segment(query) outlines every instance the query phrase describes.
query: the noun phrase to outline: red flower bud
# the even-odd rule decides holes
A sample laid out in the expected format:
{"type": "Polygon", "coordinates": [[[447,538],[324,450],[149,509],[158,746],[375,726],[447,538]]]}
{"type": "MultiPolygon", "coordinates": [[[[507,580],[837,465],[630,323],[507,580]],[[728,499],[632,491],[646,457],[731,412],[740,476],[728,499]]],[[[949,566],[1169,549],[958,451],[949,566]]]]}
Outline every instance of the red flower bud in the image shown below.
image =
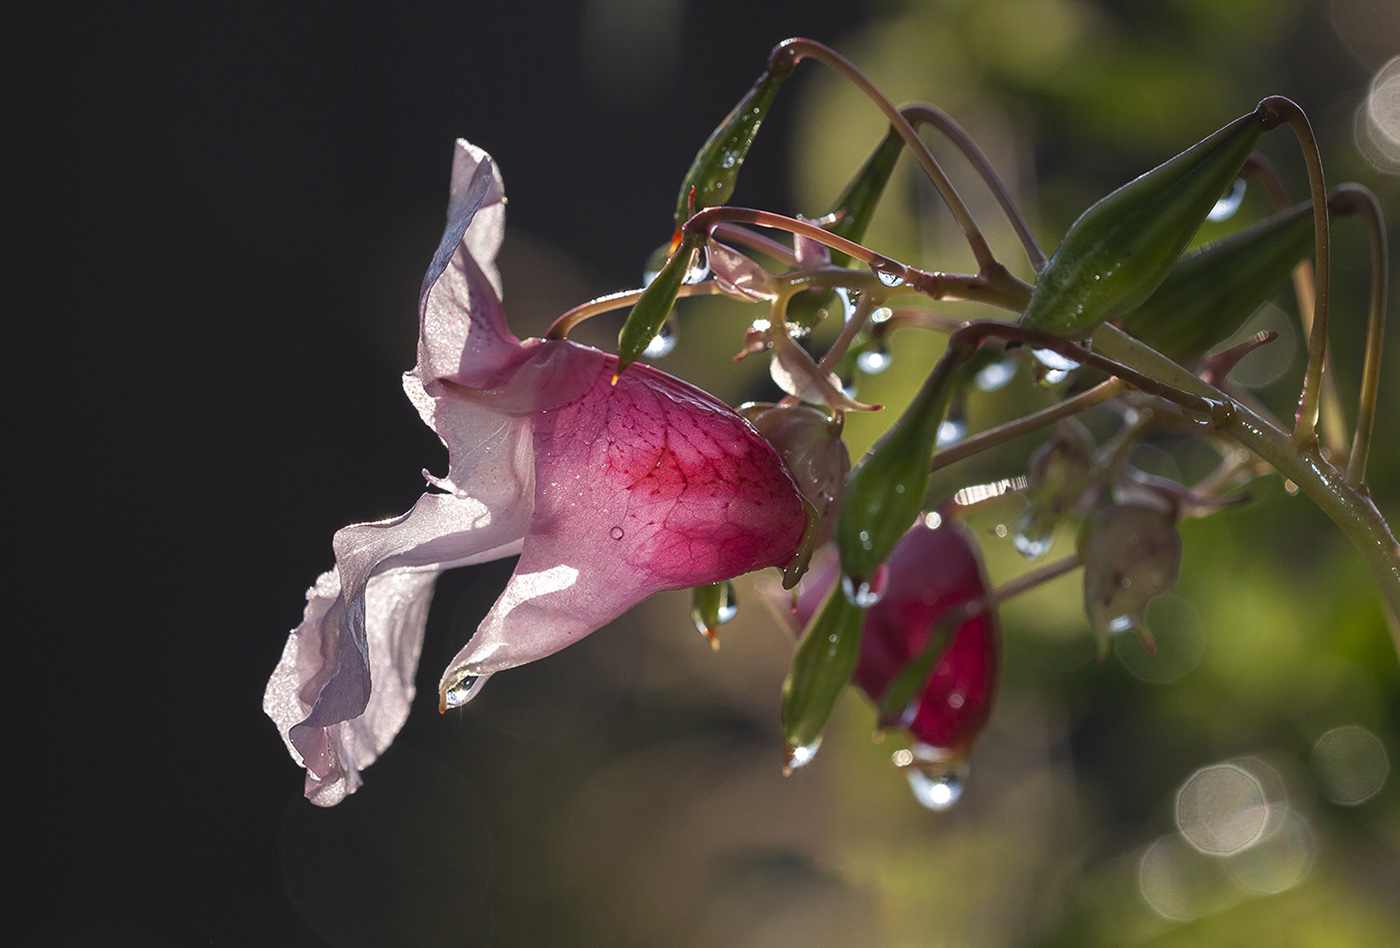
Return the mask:
{"type": "MultiPolygon", "coordinates": [[[[854,682],[879,706],[903,671],[917,661],[934,635],[947,643],[895,724],[906,729],[916,744],[895,754],[895,762],[906,771],[917,797],[928,807],[941,810],[952,804],[960,793],[969,749],[989,719],[995,692],[999,654],[996,614],[992,609],[977,609],[948,630],[939,623],[986,595],[987,585],[978,551],[964,528],[949,522],[931,528],[923,518],[897,542],[887,565],[883,590],[866,613],[854,682]]],[[[828,555],[815,563],[800,585],[796,609],[788,614],[796,632],[804,628],[837,579],[838,564],[828,555]]]]}

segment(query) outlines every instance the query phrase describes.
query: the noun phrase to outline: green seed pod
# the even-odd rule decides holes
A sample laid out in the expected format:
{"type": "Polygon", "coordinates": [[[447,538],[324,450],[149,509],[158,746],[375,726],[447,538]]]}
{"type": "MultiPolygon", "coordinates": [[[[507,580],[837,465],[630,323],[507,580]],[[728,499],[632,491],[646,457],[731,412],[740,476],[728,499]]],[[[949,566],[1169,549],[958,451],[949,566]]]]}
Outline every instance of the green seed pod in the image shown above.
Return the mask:
{"type": "Polygon", "coordinates": [[[677,232],[694,213],[706,208],[725,204],[733,192],[741,167],[781,83],[792,72],[793,62],[786,54],[775,54],[767,68],[744,97],[712,133],[697,154],[682,184],[677,200],[674,218],[677,232]]]}
{"type": "Polygon", "coordinates": [[[1314,219],[1310,202],[1285,210],[1231,236],[1194,251],[1181,258],[1148,301],[1123,317],[1124,329],[1184,366],[1192,363],[1235,333],[1245,321],[1286,283],[1293,268],[1314,249],[1314,219]]]}
{"type": "Polygon", "coordinates": [[[847,484],[845,500],[835,533],[844,575],[858,584],[869,580],[888,557],[898,541],[921,514],[930,478],[930,464],[939,429],[947,414],[958,381],[965,376],[960,369],[965,359],[950,351],[940,360],[904,413],[856,465],[847,484]]]}
{"type": "MultiPolygon", "coordinates": [[[[828,210],[828,215],[842,215],[826,229],[830,232],[858,243],[862,240],[890,178],[904,145],[903,138],[892,128],[828,210]]],[[[820,322],[820,312],[830,307],[836,298],[833,289],[822,289],[798,294],[789,303],[786,315],[788,321],[809,328],[820,322]]],[[[849,263],[849,256],[838,251],[831,251],[832,265],[843,266],[849,263]]]]}
{"type": "Polygon", "coordinates": [[[619,334],[619,362],[617,370],[619,374],[639,358],[661,329],[673,308],[696,251],[698,242],[704,239],[687,233],[656,277],[647,287],[629,314],[619,334]]]}
{"type": "Polygon", "coordinates": [[[1163,164],[1132,181],[1095,203],[1074,223],[1036,282],[1020,324],[1070,338],[1085,338],[1101,323],[1123,315],[1142,304],[1165,278],[1214,205],[1236,177],[1263,131],[1277,124],[1277,118],[1262,105],[1253,112],[1245,115],[1163,164]]]}
{"type": "Polygon", "coordinates": [[[822,732],[852,677],[860,654],[861,633],[866,610],[851,603],[837,582],[807,627],[798,643],[792,666],[782,688],[782,721],[785,767],[791,769],[806,763],[814,754],[822,732]]]}

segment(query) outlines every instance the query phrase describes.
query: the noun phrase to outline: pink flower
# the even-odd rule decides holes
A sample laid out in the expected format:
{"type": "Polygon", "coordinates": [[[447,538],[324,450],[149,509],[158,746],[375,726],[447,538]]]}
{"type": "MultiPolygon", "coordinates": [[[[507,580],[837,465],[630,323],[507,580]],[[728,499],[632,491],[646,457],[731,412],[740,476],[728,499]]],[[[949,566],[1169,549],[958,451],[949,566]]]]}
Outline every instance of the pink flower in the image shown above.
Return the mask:
{"type": "Polygon", "coordinates": [[[420,292],[420,333],[417,366],[403,377],[407,395],[450,450],[448,475],[428,478],[435,488],[398,519],[347,526],[334,536],[335,567],[310,588],[303,621],[292,633],[266,691],[263,708],[278,725],[294,759],[307,768],[306,797],[323,806],[337,803],[361,784],[360,772],[388,746],[407,716],[434,580],[445,569],[521,554],[513,576],[475,635],[441,676],[440,707],[463,705],[493,673],[549,655],[599,628],[656,591],[713,583],[792,559],[804,531],[805,516],[798,490],[772,447],[729,407],[683,381],[644,365],[633,365],[613,384],[617,357],[567,341],[517,340],[505,325],[494,258],[503,234],[504,198],[500,176],[486,152],[460,140],[455,153],[447,227],[420,292]]]}

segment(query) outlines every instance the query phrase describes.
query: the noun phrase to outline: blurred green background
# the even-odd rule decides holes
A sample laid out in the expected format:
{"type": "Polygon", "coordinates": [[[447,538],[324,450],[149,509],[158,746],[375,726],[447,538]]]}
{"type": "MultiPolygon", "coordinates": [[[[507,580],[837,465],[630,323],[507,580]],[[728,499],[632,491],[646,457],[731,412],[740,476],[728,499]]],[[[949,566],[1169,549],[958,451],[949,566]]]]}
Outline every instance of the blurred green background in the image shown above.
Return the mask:
{"type": "MultiPolygon", "coordinates": [[[[541,829],[541,851],[517,868],[562,898],[559,942],[588,931],[599,943],[715,945],[1378,945],[1400,943],[1400,790],[1391,776],[1400,717],[1397,657],[1363,563],[1327,520],[1271,477],[1255,484],[1253,504],[1185,525],[1186,561],[1177,593],[1152,608],[1158,655],[1127,640],[1099,667],[1084,623],[1077,574],[1011,604],[1004,612],[1005,675],[995,717],[974,753],[968,793],[950,813],[922,811],[888,760],[897,742],[872,743],[870,706],[849,694],[816,762],[785,781],[778,777],[775,707],[789,642],[744,585],[742,619],[725,629],[717,656],[687,632],[683,596],[661,597],[559,662],[580,663],[579,687],[619,706],[534,758],[557,779],[513,790],[523,825],[558,805],[541,829]]],[[[1396,217],[1398,182],[1358,147],[1358,113],[1372,76],[1400,51],[1400,16],[1384,4],[932,0],[880,6],[871,22],[833,42],[896,101],[930,100],[960,120],[1011,183],[1048,251],[1084,206],[1277,92],[1295,98],[1313,118],[1331,181],[1362,180],[1396,217]]],[[[760,137],[756,150],[789,147],[793,192],[769,196],[742,180],[734,201],[814,214],[824,209],[882,133],[883,120],[858,92],[813,65],[773,107],[798,113],[786,143],[760,137]]],[[[904,162],[867,237],[873,249],[930,268],[971,272],[971,257],[932,189],[904,162]]],[[[755,311],[720,302],[684,307],[680,347],[665,365],[737,400],[769,396],[762,363],[737,371],[726,360],[755,311]]],[[[1349,421],[1354,420],[1368,280],[1367,245],[1359,224],[1337,227],[1336,367],[1349,421]]],[[[1257,319],[1284,328],[1282,341],[1241,368],[1278,415],[1291,417],[1304,349],[1287,293],[1257,319]]],[[[922,379],[942,343],[909,330],[896,338],[894,369],[861,385],[863,400],[900,406],[922,379]]],[[[1400,514],[1399,402],[1394,372],[1387,374],[1370,480],[1382,509],[1400,514]]],[[[1000,254],[1026,279],[1032,274],[990,198],[945,142],[934,144],[1000,254]]],[[[1026,567],[996,530],[1019,511],[1015,502],[975,518],[993,578],[1004,581],[1026,567]]],[[[1034,437],[954,470],[943,482],[951,488],[1023,471],[1034,437]]],[[[1176,478],[1201,477],[1201,457],[1188,442],[1163,439],[1139,448],[1137,463],[1176,478]]],[[[1003,421],[1042,396],[1019,385],[969,406],[973,429],[1003,421]]],[[[1307,193],[1298,145],[1283,131],[1263,145],[1300,201],[1307,193]]],[[[545,706],[502,708],[503,675],[473,712],[505,729],[545,706]]],[[[851,418],[852,449],[862,450],[889,418],[851,418]]],[[[1212,237],[1268,212],[1256,193],[1234,221],[1203,234],[1212,237]]],[[[500,748],[519,765],[520,746],[500,748]]]]}
{"type": "MultiPolygon", "coordinates": [[[[505,584],[510,561],[446,574],[436,592],[413,715],[357,794],[332,811],[313,808],[257,700],[337,526],[405,510],[446,458],[396,389],[413,356],[413,299],[440,227],[452,136],[465,135],[497,156],[513,203],[502,263],[510,323],[523,336],[585,298],[636,284],[645,255],[668,235],[675,189],[693,152],[760,71],[769,46],[808,33],[845,53],[897,101],[929,100],[972,133],[1017,194],[1047,251],[1087,204],[1276,93],[1296,99],[1313,119],[1331,182],[1359,180],[1400,220],[1395,83],[1400,8],[1390,0],[878,0],[849,6],[592,0],[548,4],[163,8],[136,13],[57,4],[4,30],[26,195],[11,273],[34,280],[14,326],[31,372],[16,385],[15,455],[31,482],[13,506],[22,551],[13,642],[18,757],[0,778],[16,794],[14,919],[22,944],[653,946],[1374,946],[1400,944],[1400,665],[1364,564],[1328,520],[1272,478],[1254,484],[1254,503],[1183,525],[1185,560],[1178,590],[1149,613],[1161,648],[1152,658],[1127,641],[1098,666],[1072,576],[1006,607],[1002,689],[963,800],[946,814],[922,810],[889,760],[900,741],[872,742],[869,704],[849,694],[812,765],[782,778],[777,702],[792,643],[749,580],[717,654],[691,628],[685,594],[661,595],[575,648],[497,678],[463,714],[436,715],[435,680],[505,584]]],[[[783,88],[734,200],[787,213],[819,214],[884,131],[880,116],[832,76],[809,63],[783,88]]],[[[731,363],[753,309],[722,303],[685,306],[678,349],[661,366],[737,402],[774,395],[761,360],[731,363]]],[[[926,269],[968,270],[971,261],[932,191],[902,162],[867,243],[926,269]]],[[[1369,274],[1364,234],[1352,220],[1336,227],[1334,339],[1338,383],[1354,420],[1369,274]]],[[[1392,327],[1369,483],[1383,512],[1400,518],[1400,331],[1392,327]]],[[[1269,406],[1289,417],[1302,369],[1299,334],[1285,337],[1240,366],[1269,406]]],[[[861,388],[866,400],[901,405],[938,354],[939,338],[903,331],[892,368],[861,388]]],[[[1000,255],[1024,278],[1031,274],[990,199],[944,142],[933,143],[1000,255]]],[[[1019,512],[1014,502],[973,519],[994,580],[1025,568],[997,529],[1019,512]]],[[[948,488],[1022,472],[1033,437],[949,471],[948,488]]],[[[1046,395],[1019,384],[968,406],[973,429],[996,423],[1046,395]]],[[[1133,456],[1154,472],[1199,477],[1202,458],[1180,442],[1160,441],[1133,456]]],[[[1306,178],[1295,142],[1280,130],[1262,145],[1301,200],[1306,178]]],[[[578,335],[610,346],[620,318],[590,322],[578,335]]],[[[858,452],[888,420],[870,416],[849,425],[858,452]]],[[[1296,320],[1286,293],[1259,318],[1278,328],[1296,320]]],[[[1256,194],[1225,230],[1263,213],[1256,194]]]]}

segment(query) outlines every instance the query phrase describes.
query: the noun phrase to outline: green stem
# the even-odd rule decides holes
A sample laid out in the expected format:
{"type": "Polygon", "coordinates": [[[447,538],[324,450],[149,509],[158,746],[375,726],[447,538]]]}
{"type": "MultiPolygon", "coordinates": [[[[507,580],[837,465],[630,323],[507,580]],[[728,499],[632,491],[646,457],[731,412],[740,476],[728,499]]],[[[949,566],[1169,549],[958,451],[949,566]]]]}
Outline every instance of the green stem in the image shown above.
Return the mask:
{"type": "Polygon", "coordinates": [[[984,154],[973,140],[947,113],[927,103],[916,103],[902,108],[901,112],[910,122],[927,124],[935,128],[955,145],[979,174],[1003,210],[1022,244],[1035,271],[1040,272],[1047,264],[1047,256],[1031,232],[1027,222],[1009,191],[984,154]]]}
{"type": "Polygon", "coordinates": [[[811,58],[831,68],[854,85],[879,107],[893,127],[904,140],[923,169],[938,190],[964,234],[977,262],[980,272],[985,273],[1000,266],[971,214],[927,146],[904,115],[854,64],[823,44],[810,39],[794,38],[783,42],[778,48],[798,59],[811,58]]]}
{"type": "Polygon", "coordinates": [[[1388,243],[1378,199],[1370,190],[1360,185],[1345,185],[1335,190],[1332,203],[1342,205],[1338,210],[1354,210],[1365,222],[1370,240],[1371,260],[1371,290],[1366,351],[1356,427],[1346,473],[1347,484],[1354,485],[1364,484],[1367,463],[1377,405],[1380,365],[1383,352],[1384,324],[1387,305],[1388,265],[1388,243]]]}
{"type": "MultiPolygon", "coordinates": [[[[1299,445],[1292,437],[1247,406],[1235,400],[1108,324],[1095,333],[1094,348],[1127,367],[1167,383],[1156,393],[1192,411],[1198,411],[1203,400],[1210,408],[1210,418],[1215,427],[1263,459],[1294,484],[1334,521],[1357,548],[1375,576],[1382,597],[1392,615],[1400,615],[1400,545],[1363,486],[1349,483],[1343,474],[1323,457],[1314,441],[1299,445]]],[[[1400,652],[1400,638],[1395,645],[1400,652]]]]}
{"type": "Polygon", "coordinates": [[[1315,426],[1319,412],[1321,381],[1327,349],[1328,318],[1330,294],[1330,237],[1327,193],[1319,149],[1310,124],[1302,109],[1289,99],[1273,95],[1261,102],[1276,116],[1290,126],[1299,142],[1307,167],[1315,217],[1315,249],[1316,265],[1313,324],[1309,340],[1309,357],[1293,435],[1301,448],[1315,439],[1315,426]]]}
{"type": "Polygon", "coordinates": [[[1036,412],[982,432],[934,454],[931,465],[932,472],[987,449],[1055,423],[1062,419],[1078,413],[1116,396],[1128,387],[1121,379],[1112,378],[1078,395],[1036,412]]]}

